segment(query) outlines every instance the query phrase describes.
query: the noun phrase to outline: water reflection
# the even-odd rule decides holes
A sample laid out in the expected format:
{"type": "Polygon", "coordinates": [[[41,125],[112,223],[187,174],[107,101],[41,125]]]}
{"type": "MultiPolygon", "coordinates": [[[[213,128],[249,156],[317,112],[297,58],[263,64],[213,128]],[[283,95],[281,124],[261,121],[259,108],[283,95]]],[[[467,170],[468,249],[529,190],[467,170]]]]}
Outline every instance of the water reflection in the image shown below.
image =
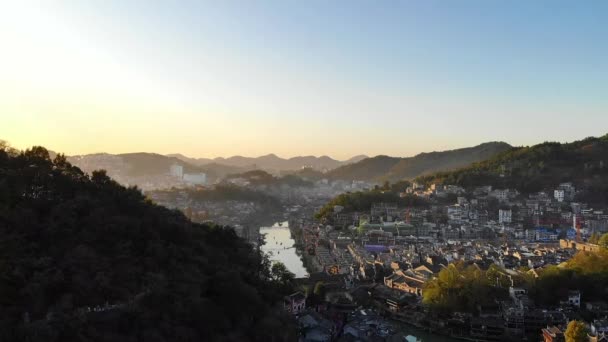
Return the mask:
{"type": "Polygon", "coordinates": [[[288,222],[279,222],[270,227],[260,227],[260,233],[265,235],[265,243],[261,247],[262,251],[267,253],[272,252],[271,260],[279,261],[285,264],[288,269],[298,277],[304,277],[308,275],[308,273],[304,267],[300,258],[297,254],[294,246],[295,242],[291,237],[288,222]]]}

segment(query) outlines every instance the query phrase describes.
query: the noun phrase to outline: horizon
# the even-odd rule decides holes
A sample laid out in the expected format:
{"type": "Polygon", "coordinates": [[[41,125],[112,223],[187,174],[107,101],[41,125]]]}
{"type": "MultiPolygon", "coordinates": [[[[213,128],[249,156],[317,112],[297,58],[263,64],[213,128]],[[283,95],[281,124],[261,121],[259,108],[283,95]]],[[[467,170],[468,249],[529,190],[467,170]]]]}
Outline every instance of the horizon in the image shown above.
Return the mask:
{"type": "Polygon", "coordinates": [[[389,155],[385,154],[369,155],[361,153],[345,158],[337,158],[328,154],[320,155],[299,155],[285,156],[270,152],[265,154],[257,155],[237,155],[206,157],[197,157],[178,152],[168,153],[160,153],[152,151],[133,151],[116,153],[108,152],[94,152],[82,154],[68,154],[40,144],[34,144],[24,147],[14,146],[11,142],[0,137],[0,141],[8,142],[8,145],[21,151],[37,146],[41,146],[54,153],[63,154],[68,157],[77,157],[100,154],[116,155],[127,154],[155,154],[170,157],[176,157],[178,155],[185,158],[198,160],[205,159],[215,162],[219,159],[242,158],[248,158],[253,159],[270,156],[274,156],[281,159],[288,160],[296,158],[304,158],[308,157],[319,158],[327,157],[340,162],[344,162],[357,157],[374,158],[374,157],[385,156],[393,158],[410,158],[415,157],[421,154],[445,152],[469,148],[477,147],[481,145],[495,143],[504,143],[514,148],[525,147],[529,147],[540,144],[547,143],[554,143],[566,144],[571,143],[589,138],[599,138],[604,136],[608,136],[608,133],[595,136],[590,136],[580,137],[574,140],[564,141],[544,140],[528,145],[515,145],[503,140],[498,140],[482,142],[471,146],[456,147],[452,149],[444,150],[423,151],[410,155],[389,155]]]}
{"type": "Polygon", "coordinates": [[[79,3],[68,1],[53,3],[20,2],[3,4],[0,13],[0,37],[5,47],[0,68],[0,112],[4,114],[0,135],[19,149],[39,144],[72,156],[105,151],[112,154],[145,151],[162,154],[180,153],[195,158],[215,158],[210,156],[259,156],[273,153],[280,156],[327,155],[342,161],[356,155],[412,156],[423,152],[451,150],[499,140],[518,147],[546,141],[562,142],[603,135],[608,123],[608,99],[603,92],[608,74],[608,46],[602,43],[608,34],[608,2],[590,1],[581,6],[565,1],[492,3],[474,0],[450,4],[435,1],[374,4],[364,2],[300,3],[273,1],[250,3],[149,2],[145,8],[117,1],[79,3]]]}

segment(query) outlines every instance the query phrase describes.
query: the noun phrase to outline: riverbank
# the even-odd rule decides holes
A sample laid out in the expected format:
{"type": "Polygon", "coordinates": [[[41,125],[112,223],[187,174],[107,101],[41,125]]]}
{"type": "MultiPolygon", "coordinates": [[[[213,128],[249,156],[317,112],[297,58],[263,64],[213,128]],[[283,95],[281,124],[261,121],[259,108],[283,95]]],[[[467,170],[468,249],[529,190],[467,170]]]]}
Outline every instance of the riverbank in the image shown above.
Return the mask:
{"type": "Polygon", "coordinates": [[[320,265],[315,256],[308,254],[305,250],[302,239],[302,228],[290,223],[289,227],[290,233],[295,242],[294,246],[296,249],[296,253],[299,257],[308,273],[310,274],[323,271],[323,267],[320,265]]]}
{"type": "Polygon", "coordinates": [[[260,237],[262,236],[260,248],[263,252],[268,254],[271,260],[282,262],[287,268],[291,272],[297,277],[300,278],[308,276],[309,272],[304,265],[300,256],[297,250],[295,241],[291,236],[290,228],[286,220],[281,222],[275,222],[272,226],[259,228],[260,237]]]}

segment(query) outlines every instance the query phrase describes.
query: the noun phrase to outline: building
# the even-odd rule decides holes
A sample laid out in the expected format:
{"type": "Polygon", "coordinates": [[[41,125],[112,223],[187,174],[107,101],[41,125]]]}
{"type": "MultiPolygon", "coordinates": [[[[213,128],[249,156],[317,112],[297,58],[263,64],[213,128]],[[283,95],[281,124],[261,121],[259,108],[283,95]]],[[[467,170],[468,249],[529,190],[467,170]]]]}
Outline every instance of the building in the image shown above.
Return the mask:
{"type": "Polygon", "coordinates": [[[574,306],[580,308],[581,298],[581,296],[580,291],[570,291],[568,294],[568,304],[572,306],[574,306]]]}
{"type": "Polygon", "coordinates": [[[499,223],[511,223],[512,221],[512,210],[510,209],[499,209],[499,223]]]}
{"type": "Polygon", "coordinates": [[[542,227],[539,227],[531,231],[530,229],[526,231],[526,238],[530,241],[535,241],[546,242],[557,241],[559,236],[556,230],[542,227]]]}
{"type": "Polygon", "coordinates": [[[596,244],[587,243],[583,242],[578,242],[571,240],[561,239],[560,242],[560,247],[564,249],[574,249],[582,251],[597,252],[601,250],[600,246],[596,244]]]}
{"type": "Polygon", "coordinates": [[[182,179],[183,175],[183,166],[178,164],[174,164],[170,166],[170,175],[171,175],[180,179],[182,179]]]}
{"type": "Polygon", "coordinates": [[[507,201],[509,199],[510,195],[510,191],[507,189],[497,189],[493,191],[488,195],[497,199],[501,202],[507,201]]]}
{"type": "Polygon", "coordinates": [[[563,202],[565,198],[565,191],[562,189],[558,189],[554,190],[554,198],[559,202],[563,202]]]}
{"type": "Polygon", "coordinates": [[[401,291],[413,294],[420,296],[422,295],[422,289],[424,285],[424,279],[421,279],[407,275],[401,270],[397,270],[392,274],[390,276],[384,277],[384,282],[387,287],[401,291]]]}
{"type": "Polygon", "coordinates": [[[565,341],[565,337],[563,332],[558,328],[555,326],[549,326],[543,329],[542,328],[542,333],[544,342],[561,342],[565,341]]]}
{"type": "Polygon", "coordinates": [[[196,173],[194,174],[183,174],[183,181],[186,183],[193,185],[205,185],[207,180],[206,175],[205,173],[196,173]]]}
{"type": "Polygon", "coordinates": [[[302,292],[296,292],[284,298],[284,309],[288,312],[292,314],[296,315],[305,310],[306,306],[306,298],[302,292]]]}

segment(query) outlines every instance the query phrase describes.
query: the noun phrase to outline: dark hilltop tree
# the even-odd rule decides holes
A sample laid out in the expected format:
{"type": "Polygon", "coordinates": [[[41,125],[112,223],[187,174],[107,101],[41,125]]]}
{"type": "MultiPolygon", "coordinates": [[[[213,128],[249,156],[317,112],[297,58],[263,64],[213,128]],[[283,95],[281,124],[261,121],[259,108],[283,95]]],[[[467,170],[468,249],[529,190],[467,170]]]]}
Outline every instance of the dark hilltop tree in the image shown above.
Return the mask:
{"type": "Polygon", "coordinates": [[[0,150],[0,341],[278,341],[294,339],[291,322],[278,307],[283,294],[289,290],[285,276],[276,279],[271,272],[269,261],[229,229],[191,223],[180,213],[156,205],[147,200],[138,189],[120,186],[102,171],[93,172],[90,176],[68,163],[62,154],[51,160],[46,149],[38,147],[19,153],[4,146],[0,150]]]}

